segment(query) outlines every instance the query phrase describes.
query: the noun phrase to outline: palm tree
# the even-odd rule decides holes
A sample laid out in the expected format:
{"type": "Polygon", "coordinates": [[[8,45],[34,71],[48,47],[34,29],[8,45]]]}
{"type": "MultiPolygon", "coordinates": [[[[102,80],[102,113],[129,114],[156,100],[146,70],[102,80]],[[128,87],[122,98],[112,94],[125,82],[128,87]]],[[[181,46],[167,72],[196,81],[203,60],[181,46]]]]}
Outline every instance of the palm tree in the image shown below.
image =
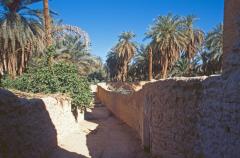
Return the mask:
{"type": "Polygon", "coordinates": [[[119,79],[121,79],[121,75],[119,67],[120,67],[119,64],[119,58],[117,54],[114,50],[113,48],[109,53],[108,53],[106,62],[106,66],[108,77],[111,81],[115,81],[119,79]]]}
{"type": "Polygon", "coordinates": [[[219,62],[220,65],[222,63],[223,47],[223,24],[219,24],[219,25],[215,27],[212,31],[207,34],[206,41],[206,48],[208,49],[211,54],[211,60],[214,60],[219,62]]]}
{"type": "Polygon", "coordinates": [[[161,76],[164,80],[167,76],[169,66],[179,59],[180,53],[182,51],[186,48],[186,43],[187,39],[185,34],[184,33],[184,22],[181,17],[177,16],[173,16],[172,14],[168,14],[167,16],[160,16],[157,18],[147,34],[147,38],[151,38],[152,40],[150,44],[152,48],[154,53],[159,53],[160,57],[161,67],[161,76]]]}
{"type": "Polygon", "coordinates": [[[185,52],[188,60],[189,62],[192,59],[202,46],[204,41],[204,32],[202,30],[194,28],[194,22],[196,21],[196,17],[191,15],[184,18],[184,27],[185,33],[188,39],[185,52]]]}
{"type": "Polygon", "coordinates": [[[170,77],[187,77],[191,76],[188,74],[190,74],[189,65],[188,59],[184,57],[181,57],[173,66],[169,74],[170,77]]]}
{"type": "Polygon", "coordinates": [[[118,54],[120,67],[121,69],[121,81],[125,82],[127,77],[128,69],[128,65],[133,57],[136,51],[136,45],[131,41],[135,36],[135,34],[131,32],[123,32],[119,37],[119,41],[115,48],[115,52],[118,54]]]}
{"type": "Polygon", "coordinates": [[[129,72],[129,78],[131,81],[135,81],[146,80],[149,78],[148,73],[147,73],[149,69],[149,60],[148,47],[144,46],[145,45],[140,45],[140,46],[137,50],[137,54],[134,56],[132,64],[130,65],[129,72]]]}
{"type": "Polygon", "coordinates": [[[56,46],[56,54],[54,54],[54,58],[56,62],[61,61],[74,63],[78,66],[79,74],[82,75],[86,76],[95,72],[98,71],[104,67],[100,58],[92,55],[89,52],[90,39],[88,34],[80,28],[75,26],[68,25],[64,25],[60,24],[62,25],[53,25],[52,33],[53,37],[53,41],[56,46]]]}
{"type": "Polygon", "coordinates": [[[223,48],[223,26],[224,25],[220,24],[213,29],[213,30],[208,33],[206,37],[205,44],[206,50],[201,54],[202,62],[202,70],[205,75],[210,75],[218,73],[220,73],[222,69],[223,48]]]}
{"type": "Polygon", "coordinates": [[[56,55],[68,54],[72,56],[70,57],[77,59],[78,57],[82,57],[84,55],[88,55],[90,43],[90,39],[88,33],[87,33],[80,28],[75,26],[58,24],[57,25],[53,25],[52,34],[56,47],[56,55]]]}
{"type": "Polygon", "coordinates": [[[3,75],[3,73],[8,73],[13,79],[17,74],[20,75],[24,71],[31,56],[33,52],[37,52],[43,50],[44,46],[43,41],[43,33],[44,35],[43,27],[41,22],[41,18],[39,15],[39,10],[33,10],[28,8],[28,6],[34,3],[41,1],[42,0],[30,0],[12,1],[4,0],[0,2],[0,45],[0,71],[3,75]]]}

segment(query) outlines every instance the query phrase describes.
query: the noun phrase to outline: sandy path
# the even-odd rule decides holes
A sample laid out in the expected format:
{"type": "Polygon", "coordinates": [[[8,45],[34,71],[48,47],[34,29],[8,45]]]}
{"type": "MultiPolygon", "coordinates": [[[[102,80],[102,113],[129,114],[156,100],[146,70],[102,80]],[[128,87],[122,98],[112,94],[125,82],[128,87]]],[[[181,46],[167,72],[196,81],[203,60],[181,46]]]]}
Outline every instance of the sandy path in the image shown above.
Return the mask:
{"type": "Polygon", "coordinates": [[[117,119],[110,113],[106,107],[100,104],[96,104],[96,105],[93,109],[88,111],[86,115],[87,120],[80,122],[80,127],[75,131],[61,140],[59,140],[59,148],[52,153],[49,158],[111,158],[147,158],[149,157],[142,149],[140,145],[140,141],[136,133],[132,129],[122,122],[117,119]]]}

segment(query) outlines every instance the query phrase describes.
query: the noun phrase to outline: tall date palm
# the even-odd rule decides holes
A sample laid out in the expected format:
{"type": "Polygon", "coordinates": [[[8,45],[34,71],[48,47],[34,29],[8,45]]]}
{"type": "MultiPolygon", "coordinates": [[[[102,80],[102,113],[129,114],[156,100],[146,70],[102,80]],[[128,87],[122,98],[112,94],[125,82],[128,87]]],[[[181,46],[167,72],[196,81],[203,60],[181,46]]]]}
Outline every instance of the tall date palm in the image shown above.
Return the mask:
{"type": "Polygon", "coordinates": [[[120,80],[124,82],[126,81],[128,70],[128,65],[131,60],[133,57],[136,51],[136,46],[132,40],[135,36],[135,34],[131,32],[123,32],[119,37],[119,41],[115,48],[115,52],[116,52],[118,56],[120,61],[119,60],[121,71],[121,78],[120,80]]]}
{"type": "Polygon", "coordinates": [[[202,30],[194,28],[194,22],[196,21],[196,17],[191,15],[189,16],[184,17],[183,21],[184,23],[184,27],[186,38],[187,36],[186,51],[185,49],[187,59],[190,60],[194,57],[203,44],[204,40],[204,32],[202,30]]]}
{"type": "Polygon", "coordinates": [[[223,26],[224,25],[220,24],[217,26],[211,31],[207,34],[206,39],[206,45],[207,51],[203,53],[202,52],[202,57],[203,61],[202,68],[203,69],[205,74],[209,75],[217,73],[220,73],[222,69],[222,65],[223,47],[223,26]]]}
{"type": "Polygon", "coordinates": [[[150,44],[152,48],[154,53],[159,53],[160,57],[161,69],[161,78],[166,79],[169,67],[169,66],[178,60],[180,55],[180,52],[185,49],[187,37],[186,36],[183,29],[184,23],[181,17],[177,16],[173,16],[172,14],[168,14],[167,16],[160,16],[157,18],[147,34],[147,38],[151,38],[152,39],[151,44],[150,44]]]}
{"type": "Polygon", "coordinates": [[[40,15],[39,14],[40,11],[31,9],[27,6],[42,0],[14,0],[16,1],[10,0],[2,0],[0,3],[0,70],[1,74],[6,73],[10,75],[13,79],[18,73],[20,76],[25,69],[32,53],[37,51],[41,51],[44,47],[43,41],[43,37],[44,33],[40,15]]]}

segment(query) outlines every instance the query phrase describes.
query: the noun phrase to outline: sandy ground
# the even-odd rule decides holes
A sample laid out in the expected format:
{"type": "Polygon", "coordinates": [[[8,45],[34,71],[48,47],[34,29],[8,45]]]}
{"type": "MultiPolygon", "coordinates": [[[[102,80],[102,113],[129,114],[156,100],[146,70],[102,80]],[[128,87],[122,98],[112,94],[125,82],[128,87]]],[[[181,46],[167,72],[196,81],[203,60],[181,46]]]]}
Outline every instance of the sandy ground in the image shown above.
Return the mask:
{"type": "Polygon", "coordinates": [[[54,150],[50,155],[49,158],[149,158],[150,156],[143,151],[140,144],[141,144],[140,140],[137,135],[138,134],[125,124],[117,119],[110,113],[106,107],[96,102],[94,109],[89,109],[86,115],[86,120],[81,122],[79,129],[78,129],[61,140],[59,140],[59,148],[54,150]]]}

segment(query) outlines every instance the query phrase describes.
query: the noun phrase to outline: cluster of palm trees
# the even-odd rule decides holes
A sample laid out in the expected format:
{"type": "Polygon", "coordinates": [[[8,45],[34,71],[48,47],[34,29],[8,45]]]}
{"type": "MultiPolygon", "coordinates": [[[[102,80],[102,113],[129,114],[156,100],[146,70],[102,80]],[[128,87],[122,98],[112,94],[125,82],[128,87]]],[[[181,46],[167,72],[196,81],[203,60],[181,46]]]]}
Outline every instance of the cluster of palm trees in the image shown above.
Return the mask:
{"type": "Polygon", "coordinates": [[[100,59],[91,55],[88,50],[90,43],[89,35],[78,27],[56,23],[54,19],[55,13],[49,10],[49,4],[48,0],[2,0],[0,3],[0,79],[3,74],[7,74],[14,78],[18,75],[21,75],[26,69],[30,61],[35,57],[39,57],[45,54],[49,47],[56,46],[56,53],[49,58],[49,64],[67,54],[69,60],[71,60],[79,65],[81,74],[87,75],[96,69],[102,64],[100,59]],[[39,2],[43,2],[43,8],[37,9],[31,9],[31,5],[39,2]]]}
{"type": "Polygon", "coordinates": [[[157,17],[154,23],[146,34],[146,39],[151,40],[147,46],[138,46],[130,40],[136,36],[130,32],[124,32],[120,37],[119,43],[109,53],[107,59],[107,65],[109,77],[111,80],[120,81],[126,81],[126,78],[131,81],[138,80],[145,80],[155,78],[160,78],[165,79],[168,77],[183,76],[209,75],[221,72],[221,66],[223,43],[223,27],[221,24],[205,35],[205,34],[202,30],[195,27],[196,17],[190,16],[183,17],[171,14],[167,14],[169,15],[157,17]],[[132,57],[133,61],[131,62],[132,57]]]}
{"type": "Polygon", "coordinates": [[[22,73],[26,67],[27,63],[31,56],[33,51],[40,52],[44,49],[44,40],[43,42],[44,35],[43,20],[40,14],[40,10],[32,10],[26,7],[37,1],[21,0],[23,1],[17,0],[12,1],[8,0],[2,0],[0,3],[1,10],[0,15],[0,71],[2,75],[4,71],[12,75],[14,78],[18,74],[22,74],[22,73]]]}

